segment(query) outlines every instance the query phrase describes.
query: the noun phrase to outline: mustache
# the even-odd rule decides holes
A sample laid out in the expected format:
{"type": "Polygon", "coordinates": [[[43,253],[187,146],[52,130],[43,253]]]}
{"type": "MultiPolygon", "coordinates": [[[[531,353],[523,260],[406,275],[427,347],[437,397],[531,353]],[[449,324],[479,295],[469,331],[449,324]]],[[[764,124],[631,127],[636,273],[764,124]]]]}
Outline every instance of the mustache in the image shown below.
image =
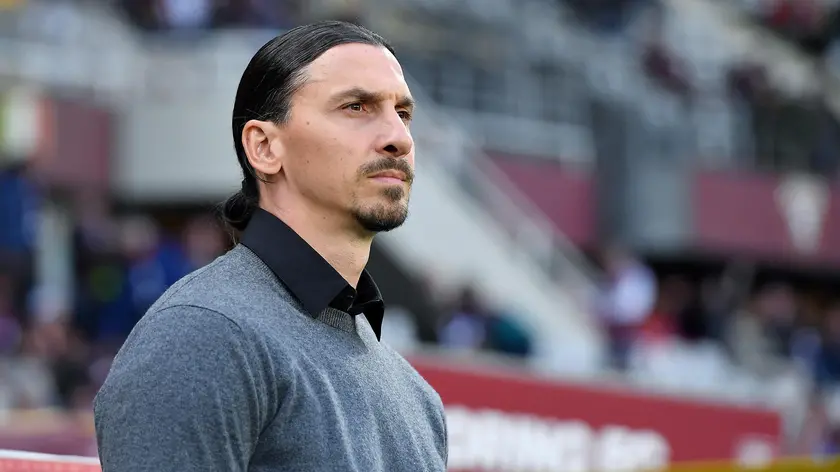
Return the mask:
{"type": "Polygon", "coordinates": [[[413,182],[414,178],[414,170],[408,163],[408,162],[402,159],[386,159],[388,158],[368,163],[362,166],[359,170],[360,175],[365,176],[391,170],[398,171],[404,173],[409,184],[413,182]]]}

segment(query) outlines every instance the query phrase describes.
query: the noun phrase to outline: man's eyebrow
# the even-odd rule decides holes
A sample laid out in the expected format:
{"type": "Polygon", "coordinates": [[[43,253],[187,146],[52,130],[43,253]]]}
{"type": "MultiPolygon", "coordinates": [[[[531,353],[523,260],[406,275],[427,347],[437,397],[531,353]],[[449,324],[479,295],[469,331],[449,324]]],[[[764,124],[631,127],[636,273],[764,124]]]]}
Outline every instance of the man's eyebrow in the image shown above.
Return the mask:
{"type": "MultiPolygon", "coordinates": [[[[332,101],[339,102],[350,99],[357,100],[361,102],[378,102],[385,101],[386,97],[384,93],[375,92],[364,89],[360,87],[354,87],[335,94],[332,101]]],[[[413,109],[417,103],[415,101],[411,96],[400,96],[397,102],[397,106],[401,108],[413,109]]]]}

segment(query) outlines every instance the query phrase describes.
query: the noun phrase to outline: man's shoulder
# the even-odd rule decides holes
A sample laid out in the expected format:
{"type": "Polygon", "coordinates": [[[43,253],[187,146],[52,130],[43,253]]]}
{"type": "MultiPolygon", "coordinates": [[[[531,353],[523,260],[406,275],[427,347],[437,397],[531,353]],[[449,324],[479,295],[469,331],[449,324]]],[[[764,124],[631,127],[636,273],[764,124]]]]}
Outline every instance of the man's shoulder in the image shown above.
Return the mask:
{"type": "Polygon", "coordinates": [[[253,314],[259,311],[260,307],[269,305],[276,309],[283,307],[285,300],[277,294],[282,287],[276,280],[271,272],[256,256],[243,246],[238,246],[227,253],[219,257],[206,266],[187,275],[170,287],[149,310],[148,314],[185,306],[221,313],[235,321],[244,314],[253,314]]]}

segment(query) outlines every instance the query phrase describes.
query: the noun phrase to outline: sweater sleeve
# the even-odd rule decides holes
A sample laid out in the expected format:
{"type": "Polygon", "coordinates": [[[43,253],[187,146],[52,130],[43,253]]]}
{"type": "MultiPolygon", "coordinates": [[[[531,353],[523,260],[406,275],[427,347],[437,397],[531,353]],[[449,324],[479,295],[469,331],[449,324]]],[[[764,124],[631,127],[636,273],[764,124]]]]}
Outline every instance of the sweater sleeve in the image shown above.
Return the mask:
{"type": "Polygon", "coordinates": [[[115,359],[108,376],[94,403],[96,435],[103,472],[131,472],[138,471],[180,472],[221,470],[234,472],[246,470],[270,409],[262,360],[239,326],[220,313],[192,306],[175,306],[147,315],[136,327],[115,359]]]}

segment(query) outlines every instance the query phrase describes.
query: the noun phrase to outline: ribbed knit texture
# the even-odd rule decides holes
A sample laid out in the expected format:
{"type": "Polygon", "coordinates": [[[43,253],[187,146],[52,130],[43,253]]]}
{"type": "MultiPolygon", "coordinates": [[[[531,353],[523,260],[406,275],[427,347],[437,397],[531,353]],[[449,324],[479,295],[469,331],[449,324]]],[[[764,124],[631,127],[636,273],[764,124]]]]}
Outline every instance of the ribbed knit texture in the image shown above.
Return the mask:
{"type": "Polygon", "coordinates": [[[437,394],[403,358],[378,339],[364,316],[355,316],[330,308],[314,317],[307,314],[263,262],[243,245],[174,285],[138,324],[116,358],[106,382],[95,400],[96,433],[104,472],[273,471],[443,472],[446,460],[446,431],[442,404],[437,394]]]}

